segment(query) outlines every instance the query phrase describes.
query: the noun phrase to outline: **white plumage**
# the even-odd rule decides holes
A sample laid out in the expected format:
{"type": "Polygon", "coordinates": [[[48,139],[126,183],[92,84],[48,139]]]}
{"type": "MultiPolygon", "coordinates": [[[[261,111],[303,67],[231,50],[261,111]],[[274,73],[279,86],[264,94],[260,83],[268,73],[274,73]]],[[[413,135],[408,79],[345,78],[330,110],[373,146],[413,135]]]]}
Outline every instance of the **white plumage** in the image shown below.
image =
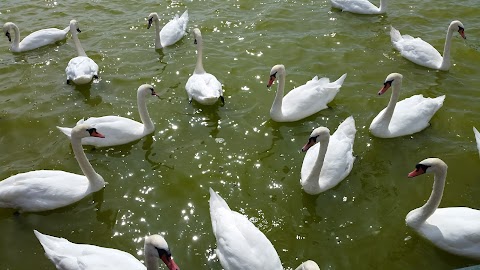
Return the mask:
{"type": "Polygon", "coordinates": [[[160,29],[160,24],[159,17],[157,13],[151,13],[148,18],[148,29],[151,27],[152,23],[155,23],[155,48],[160,49],[174,44],[186,35],[186,31],[188,22],[189,21],[188,10],[186,10],[181,16],[175,15],[173,19],[168,22],[165,26],[160,29]]]}

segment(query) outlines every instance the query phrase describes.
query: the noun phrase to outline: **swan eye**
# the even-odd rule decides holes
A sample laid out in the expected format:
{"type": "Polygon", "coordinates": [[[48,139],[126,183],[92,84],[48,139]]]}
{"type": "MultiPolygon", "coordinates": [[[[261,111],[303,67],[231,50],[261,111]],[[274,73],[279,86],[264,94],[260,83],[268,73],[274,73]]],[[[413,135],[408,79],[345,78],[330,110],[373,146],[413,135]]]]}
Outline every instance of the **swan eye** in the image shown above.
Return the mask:
{"type": "Polygon", "coordinates": [[[423,173],[425,173],[430,166],[422,164],[417,164],[415,167],[417,172],[420,171],[423,173]]]}
{"type": "Polygon", "coordinates": [[[384,84],[384,86],[388,86],[386,85],[391,86],[391,84],[392,84],[394,80],[389,80],[391,81],[386,81],[384,84]]]}
{"type": "Polygon", "coordinates": [[[90,135],[93,135],[91,134],[96,133],[96,128],[91,128],[86,130],[88,132],[89,132],[90,135]]]}
{"type": "Polygon", "coordinates": [[[195,39],[194,42],[194,44],[197,44],[197,39],[195,39]]]}

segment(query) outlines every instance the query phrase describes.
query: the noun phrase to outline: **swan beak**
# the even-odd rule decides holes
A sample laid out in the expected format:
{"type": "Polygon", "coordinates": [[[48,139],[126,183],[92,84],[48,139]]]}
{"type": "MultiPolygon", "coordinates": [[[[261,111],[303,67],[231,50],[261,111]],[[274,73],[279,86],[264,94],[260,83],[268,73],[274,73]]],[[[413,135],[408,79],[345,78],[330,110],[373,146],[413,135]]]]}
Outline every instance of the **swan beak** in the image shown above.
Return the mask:
{"type": "Polygon", "coordinates": [[[463,39],[466,39],[465,32],[464,34],[464,29],[462,28],[461,27],[458,31],[460,35],[461,35],[463,39]]]}
{"type": "Polygon", "coordinates": [[[174,258],[168,257],[165,255],[164,254],[161,258],[164,263],[166,264],[168,269],[171,270],[180,270],[180,269],[176,264],[173,259],[174,258]]]}
{"type": "Polygon", "coordinates": [[[158,97],[156,98],[160,98],[160,97],[156,92],[152,91],[152,95],[158,97]]]}
{"type": "Polygon", "coordinates": [[[425,173],[425,171],[420,167],[417,169],[416,169],[408,174],[408,178],[412,178],[425,173]]]}
{"type": "Polygon", "coordinates": [[[314,145],[315,145],[316,141],[315,138],[310,138],[308,142],[307,141],[307,145],[306,143],[301,150],[303,152],[307,152],[308,149],[314,145]]]}
{"type": "Polygon", "coordinates": [[[104,138],[106,137],[102,134],[96,131],[93,131],[91,134],[92,137],[104,138]]]}
{"type": "Polygon", "coordinates": [[[7,37],[9,41],[10,43],[11,41],[11,37],[9,32],[6,32],[5,34],[7,37]]]}
{"type": "Polygon", "coordinates": [[[270,76],[269,83],[268,81],[267,87],[271,87],[271,86],[274,82],[276,78],[275,74],[271,75],[270,76]]]}
{"type": "Polygon", "coordinates": [[[380,90],[378,93],[378,95],[382,95],[384,93],[389,89],[391,85],[387,83],[385,83],[385,84],[380,90]]]}
{"type": "Polygon", "coordinates": [[[148,19],[148,23],[147,28],[148,30],[150,28],[153,22],[153,18],[149,18],[151,19],[148,19]]]}

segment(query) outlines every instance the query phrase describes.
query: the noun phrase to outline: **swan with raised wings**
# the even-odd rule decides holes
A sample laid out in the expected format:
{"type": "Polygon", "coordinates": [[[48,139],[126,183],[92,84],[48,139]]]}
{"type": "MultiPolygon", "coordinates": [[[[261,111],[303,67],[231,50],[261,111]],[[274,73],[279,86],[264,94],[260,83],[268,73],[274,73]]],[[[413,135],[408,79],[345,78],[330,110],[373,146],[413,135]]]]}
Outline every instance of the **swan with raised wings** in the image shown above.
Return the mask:
{"type": "Polygon", "coordinates": [[[192,102],[192,99],[203,105],[211,105],[215,104],[220,97],[222,103],[225,103],[223,93],[222,85],[213,74],[207,73],[203,67],[202,56],[203,58],[203,41],[202,37],[201,32],[198,28],[193,29],[194,39],[194,44],[196,44],[197,50],[197,60],[195,69],[193,74],[189,78],[185,86],[188,96],[189,102],[192,102]]]}
{"type": "Polygon", "coordinates": [[[415,95],[398,102],[403,76],[398,73],[390,73],[387,77],[382,88],[377,95],[382,95],[391,87],[392,91],[391,97],[387,107],[382,110],[373,120],[370,126],[370,131],[374,136],[382,138],[390,138],[413,134],[422,130],[430,125],[429,121],[438,110],[442,107],[445,97],[444,95],[434,98],[424,98],[423,95],[415,95]]]}
{"type": "Polygon", "coordinates": [[[350,116],[341,123],[333,135],[331,136],[328,128],[324,127],[320,127],[313,130],[306,145],[302,149],[303,152],[307,152],[302,163],[301,174],[301,178],[300,182],[305,192],[312,195],[318,194],[334,187],[340,183],[351,172],[355,158],[353,155],[353,147],[356,131],[354,118],[350,116]]]}
{"type": "Polygon", "coordinates": [[[333,8],[341,9],[342,11],[360,14],[381,14],[386,13],[387,5],[387,0],[380,0],[379,8],[367,0],[331,0],[331,4],[333,8]]]}
{"type": "MultiPolygon", "coordinates": [[[[22,52],[31,50],[57,42],[66,39],[67,34],[71,31],[71,27],[69,26],[62,30],[61,29],[53,28],[42,29],[34,32],[28,35],[20,41],[20,31],[17,25],[11,22],[6,22],[3,27],[3,30],[8,39],[12,43],[10,49],[13,52],[22,52]],[[14,35],[13,43],[11,33],[13,29],[14,35]]],[[[72,30],[76,31],[77,29],[72,30]]]]}
{"type": "Polygon", "coordinates": [[[414,38],[409,35],[401,35],[399,31],[393,27],[391,27],[390,35],[393,46],[400,52],[402,56],[419,65],[434,69],[443,70],[447,70],[451,67],[450,53],[452,36],[454,31],[457,31],[463,39],[466,39],[463,25],[460,21],[456,20],[451,22],[447,30],[443,54],[443,56],[430,44],[419,38],[414,38]]]}
{"type": "Polygon", "coordinates": [[[285,78],[286,74],[284,65],[276,65],[271,68],[269,83],[268,81],[267,87],[270,87],[278,77],[279,82],[275,97],[270,112],[271,119],[277,122],[291,122],[300,120],[322,110],[327,108],[327,104],[332,101],[340,89],[347,75],[348,74],[344,74],[334,82],[330,82],[328,78],[322,78],[320,79],[316,76],[305,84],[291,90],[284,97],[285,78]]]}
{"type": "Polygon", "coordinates": [[[79,244],[73,243],[65,239],[43,234],[35,230],[33,231],[43,247],[47,258],[51,260],[58,270],[92,270],[97,269],[110,270],[157,270],[159,266],[158,259],[161,259],[170,270],[179,270],[179,268],[172,258],[171,252],[165,239],[159,235],[152,235],[145,238],[144,250],[146,266],[129,253],[120,250],[85,244],[79,244]]]}
{"type": "Polygon", "coordinates": [[[100,190],[105,186],[105,181],[93,168],[89,162],[83,150],[81,143],[81,139],[85,137],[105,137],[97,132],[96,128],[89,125],[78,125],[72,130],[71,143],[74,154],[83,173],[82,175],[56,170],[37,170],[14,175],[0,182],[0,208],[13,208],[20,212],[35,212],[51,210],[69,205],[78,201],[90,194],[100,190]]]}
{"type": "Polygon", "coordinates": [[[186,31],[187,25],[189,18],[187,9],[181,16],[175,15],[175,17],[167,23],[164,27],[160,29],[160,24],[159,17],[157,13],[151,13],[148,17],[148,24],[147,29],[149,29],[154,22],[155,24],[155,48],[160,49],[174,44],[186,35],[186,31]]]}
{"type": "MultiPolygon", "coordinates": [[[[141,123],[125,117],[109,115],[111,116],[91,117],[86,120],[82,119],[77,122],[77,125],[82,124],[86,124],[93,125],[97,128],[102,131],[106,138],[102,139],[94,138],[83,138],[81,142],[84,145],[92,145],[96,147],[106,147],[125,144],[142,138],[147,135],[152,133],[155,129],[154,124],[149,115],[146,105],[146,98],[149,96],[158,96],[152,86],[148,84],[142,84],[137,91],[137,105],[141,121],[141,123]]],[[[72,129],[64,127],[56,127],[66,135],[70,137],[72,129]]]]}
{"type": "MultiPolygon", "coordinates": [[[[271,270],[283,270],[281,262],[275,249],[266,236],[242,214],[231,210],[223,198],[210,188],[210,198],[209,202],[212,227],[217,243],[216,253],[224,270],[266,269],[271,270]]],[[[308,270],[319,270],[318,265],[312,261],[308,261],[301,264],[297,269],[308,270]]]]}
{"type": "Polygon", "coordinates": [[[475,259],[480,261],[480,210],[464,207],[456,207],[438,208],[442,199],[447,172],[448,167],[445,162],[438,158],[427,158],[416,165],[416,169],[409,173],[407,177],[411,178],[426,173],[433,173],[434,177],[433,190],[427,202],[423,206],[409,212],[406,217],[406,223],[420,235],[431,242],[436,246],[450,253],[475,259]]]}
{"type": "Polygon", "coordinates": [[[68,64],[65,70],[67,77],[67,84],[70,84],[70,82],[74,82],[76,84],[86,84],[90,82],[94,79],[98,78],[98,65],[90,58],[86,54],[81,44],[77,34],[73,29],[75,29],[79,32],[81,32],[78,26],[78,22],[75,20],[71,20],[70,25],[71,30],[72,34],[72,39],[76,48],[78,56],[71,59],[68,64]]]}

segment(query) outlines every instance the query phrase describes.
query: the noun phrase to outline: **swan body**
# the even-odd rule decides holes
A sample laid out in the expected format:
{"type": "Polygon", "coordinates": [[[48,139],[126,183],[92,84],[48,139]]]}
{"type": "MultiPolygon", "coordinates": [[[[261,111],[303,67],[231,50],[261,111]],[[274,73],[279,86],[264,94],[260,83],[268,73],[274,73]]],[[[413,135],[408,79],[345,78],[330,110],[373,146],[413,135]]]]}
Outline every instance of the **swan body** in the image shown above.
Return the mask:
{"type": "Polygon", "coordinates": [[[215,76],[211,74],[206,72],[203,67],[202,58],[203,46],[203,42],[200,30],[196,27],[193,31],[195,39],[194,43],[196,44],[197,48],[197,60],[195,69],[193,74],[189,78],[185,86],[187,93],[189,101],[190,103],[192,99],[203,105],[213,105],[218,101],[219,97],[224,104],[224,101],[222,85],[215,76]]]}
{"type": "MultiPolygon", "coordinates": [[[[75,47],[77,51],[78,56],[71,59],[68,64],[65,70],[67,77],[67,84],[73,81],[76,84],[86,84],[92,81],[93,78],[98,78],[98,65],[90,58],[86,54],[75,31],[71,30],[72,34],[72,40],[74,41],[75,47]]],[[[70,22],[70,28],[75,29],[79,32],[81,32],[78,27],[78,23],[75,19],[70,22]]]]}
{"type": "Polygon", "coordinates": [[[473,126],[473,131],[475,136],[478,152],[479,150],[479,155],[480,153],[480,134],[478,130],[474,127],[473,126]]]}
{"type": "Polygon", "coordinates": [[[429,126],[429,121],[438,110],[442,107],[445,97],[445,95],[434,98],[424,98],[423,95],[416,95],[398,102],[397,102],[400,92],[403,75],[396,73],[391,73],[386,79],[383,88],[379,91],[379,95],[383,94],[388,89],[392,86],[392,94],[388,106],[379,113],[373,120],[370,126],[370,131],[374,136],[382,138],[390,138],[413,134],[422,130],[429,126]]]}
{"type": "Polygon", "coordinates": [[[145,260],[147,267],[130,254],[116,249],[101,247],[93,245],[73,243],[65,239],[43,234],[34,229],[35,234],[45,251],[45,255],[55,265],[58,270],[92,270],[96,269],[113,270],[158,270],[158,258],[162,259],[170,270],[179,270],[171,255],[168,245],[164,238],[159,235],[153,235],[146,237],[144,250],[145,252],[145,260]]]}
{"type": "Polygon", "coordinates": [[[95,172],[84,153],[80,142],[83,137],[93,136],[96,137],[104,137],[96,129],[88,125],[78,125],[72,131],[71,144],[76,158],[84,175],[80,175],[57,170],[39,170],[22,173],[14,175],[0,182],[0,208],[12,208],[22,212],[35,212],[51,210],[69,205],[78,201],[88,195],[101,189],[105,186],[105,182],[103,178],[95,172]]]}
{"type": "MultiPolygon", "coordinates": [[[[82,145],[92,145],[96,147],[106,147],[125,144],[140,139],[154,131],[154,125],[148,113],[145,100],[147,96],[158,96],[152,86],[147,84],[144,84],[139,87],[137,91],[137,105],[142,123],[126,118],[118,116],[113,116],[91,117],[86,120],[82,119],[77,122],[77,125],[82,124],[86,124],[94,126],[100,130],[101,129],[106,138],[100,139],[92,137],[82,138],[82,145]]],[[[72,129],[63,127],[56,127],[70,138],[72,129]]]]}
{"type": "Polygon", "coordinates": [[[155,48],[160,49],[174,44],[186,35],[186,31],[187,25],[189,18],[188,13],[188,9],[179,17],[177,13],[174,18],[171,20],[160,30],[160,24],[159,17],[157,13],[151,13],[148,18],[148,23],[147,30],[151,27],[152,23],[155,23],[155,48]]]}
{"type": "Polygon", "coordinates": [[[356,131],[354,119],[351,115],[341,123],[334,134],[330,136],[328,128],[320,127],[314,130],[311,134],[307,144],[302,149],[306,154],[303,161],[301,171],[301,178],[300,182],[305,192],[312,195],[315,195],[334,187],[344,179],[351,172],[355,158],[353,155],[353,147],[356,131]]]}
{"type": "Polygon", "coordinates": [[[380,0],[379,8],[367,0],[331,0],[331,4],[333,8],[341,9],[342,11],[360,14],[381,14],[386,13],[387,5],[387,0],[380,0]]]}
{"type": "Polygon", "coordinates": [[[3,27],[3,31],[11,43],[11,35],[12,29],[14,32],[14,38],[10,48],[14,52],[22,52],[31,50],[57,42],[66,39],[66,35],[70,32],[70,26],[69,26],[62,30],[61,29],[53,28],[42,29],[34,32],[30,34],[24,38],[20,42],[20,31],[17,25],[11,22],[6,22],[3,27]]]}
{"type": "Polygon", "coordinates": [[[414,177],[426,173],[434,173],[434,182],[432,192],[427,202],[421,207],[413,210],[408,213],[406,217],[406,223],[419,234],[431,242],[438,247],[450,253],[478,260],[480,259],[480,210],[464,207],[458,207],[438,208],[442,198],[448,166],[440,159],[436,158],[428,158],[416,165],[416,169],[409,174],[408,177],[414,177]]]}
{"type": "Polygon", "coordinates": [[[320,268],[317,263],[311,260],[309,260],[303,263],[294,270],[320,270],[320,268]]]}
{"type": "Polygon", "coordinates": [[[286,72],[284,65],[276,65],[271,69],[270,78],[267,88],[271,86],[277,77],[278,77],[279,82],[275,98],[270,111],[271,119],[277,122],[291,122],[300,120],[322,110],[327,108],[327,104],[332,101],[340,89],[345,79],[347,74],[344,74],[334,82],[330,82],[328,78],[322,78],[320,79],[316,76],[305,84],[291,90],[284,97],[284,89],[286,72]]]}
{"type": "Polygon", "coordinates": [[[452,21],[448,28],[445,41],[443,56],[431,45],[420,38],[414,38],[408,35],[401,35],[399,31],[391,26],[390,34],[392,43],[395,49],[396,49],[400,52],[402,56],[415,63],[429,68],[441,70],[447,70],[451,67],[450,55],[451,41],[454,31],[458,31],[462,38],[466,39],[464,32],[464,25],[459,21],[452,21]]]}

